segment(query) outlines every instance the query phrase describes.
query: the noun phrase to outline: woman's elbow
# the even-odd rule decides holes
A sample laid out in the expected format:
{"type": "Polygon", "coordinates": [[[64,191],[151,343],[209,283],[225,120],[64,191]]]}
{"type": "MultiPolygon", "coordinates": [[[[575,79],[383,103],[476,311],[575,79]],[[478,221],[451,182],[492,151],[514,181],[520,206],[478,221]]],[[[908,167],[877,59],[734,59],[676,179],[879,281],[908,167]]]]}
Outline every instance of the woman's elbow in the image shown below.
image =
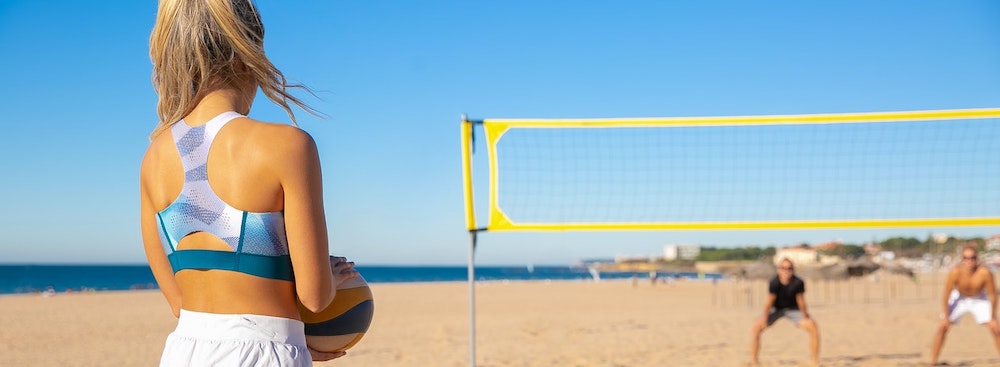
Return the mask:
{"type": "Polygon", "coordinates": [[[300,294],[300,299],[299,301],[304,308],[311,312],[316,313],[321,311],[329,306],[333,300],[335,296],[335,289],[327,294],[318,294],[313,297],[302,297],[300,294]]]}
{"type": "Polygon", "coordinates": [[[312,313],[318,313],[323,310],[326,306],[320,306],[320,304],[318,303],[307,303],[303,302],[302,305],[305,309],[312,313]]]}

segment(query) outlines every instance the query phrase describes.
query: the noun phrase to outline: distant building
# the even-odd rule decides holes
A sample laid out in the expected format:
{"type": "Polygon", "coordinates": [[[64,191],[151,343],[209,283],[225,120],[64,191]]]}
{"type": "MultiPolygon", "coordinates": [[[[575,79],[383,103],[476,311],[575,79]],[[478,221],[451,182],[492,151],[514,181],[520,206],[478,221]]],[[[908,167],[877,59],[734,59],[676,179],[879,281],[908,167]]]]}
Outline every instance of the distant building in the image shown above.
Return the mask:
{"type": "Polygon", "coordinates": [[[890,261],[895,260],[896,256],[895,252],[889,251],[880,251],[877,256],[877,258],[884,260],[890,261]]]}
{"type": "Polygon", "coordinates": [[[664,251],[663,255],[664,259],[669,261],[678,259],[687,260],[694,260],[700,255],[700,246],[696,245],[674,245],[672,244],[664,246],[664,251]]]}
{"type": "Polygon", "coordinates": [[[1000,250],[1000,234],[998,234],[990,237],[985,240],[985,249],[995,251],[1000,250]]]}
{"type": "Polygon", "coordinates": [[[773,259],[776,266],[781,261],[786,258],[792,261],[793,264],[798,265],[810,265],[819,263],[819,254],[816,249],[812,248],[797,246],[789,247],[781,248],[777,249],[773,259]]]}
{"type": "Polygon", "coordinates": [[[936,233],[932,235],[932,239],[938,244],[945,244],[948,240],[950,236],[946,233],[936,233]]]}
{"type": "Polygon", "coordinates": [[[882,250],[881,246],[876,243],[867,243],[862,246],[862,247],[866,254],[870,256],[876,256],[879,252],[883,251],[882,250]]]}
{"type": "Polygon", "coordinates": [[[668,261],[676,260],[679,256],[679,251],[678,246],[674,245],[666,245],[664,247],[663,258],[668,261]]]}
{"type": "Polygon", "coordinates": [[[818,251],[830,251],[835,249],[842,245],[842,242],[838,240],[834,240],[813,246],[812,248],[818,251]]]}

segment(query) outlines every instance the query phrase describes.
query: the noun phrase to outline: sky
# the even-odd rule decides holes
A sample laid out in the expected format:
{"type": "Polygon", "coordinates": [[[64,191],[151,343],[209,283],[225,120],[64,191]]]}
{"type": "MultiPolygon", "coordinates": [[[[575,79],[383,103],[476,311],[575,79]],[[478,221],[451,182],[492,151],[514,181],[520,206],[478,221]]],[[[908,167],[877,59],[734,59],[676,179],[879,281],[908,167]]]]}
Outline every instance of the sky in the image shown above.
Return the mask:
{"type": "MultiPolygon", "coordinates": [[[[316,89],[317,97],[295,92],[327,116],[321,119],[298,110],[299,125],[317,139],[322,163],[331,252],[368,265],[457,265],[466,263],[470,238],[464,223],[459,132],[461,114],[474,118],[578,118],[741,115],[857,112],[999,107],[1000,89],[1000,3],[990,0],[950,2],[920,0],[811,2],[795,1],[293,1],[260,0],[268,57],[287,77],[316,89]]],[[[155,19],[155,1],[93,2],[0,1],[0,122],[5,140],[0,146],[0,189],[4,193],[0,224],[0,263],[144,263],[138,223],[138,166],[157,118],[147,40],[155,19]]],[[[997,228],[934,228],[909,230],[581,233],[479,233],[476,257],[479,264],[570,264],[581,259],[660,253],[666,243],[694,243],[722,247],[752,244],[783,246],[806,242],[870,240],[900,234],[923,237],[932,231],[970,235],[991,235],[997,228]]],[[[249,116],[266,121],[289,121],[282,111],[259,97],[249,116]]]]}

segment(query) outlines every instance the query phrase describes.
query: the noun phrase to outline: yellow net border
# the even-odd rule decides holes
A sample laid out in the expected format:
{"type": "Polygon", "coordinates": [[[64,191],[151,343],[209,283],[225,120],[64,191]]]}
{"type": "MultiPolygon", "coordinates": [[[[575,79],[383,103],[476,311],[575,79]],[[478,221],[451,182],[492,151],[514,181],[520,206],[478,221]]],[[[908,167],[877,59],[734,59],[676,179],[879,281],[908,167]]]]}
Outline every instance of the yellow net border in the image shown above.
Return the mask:
{"type": "Polygon", "coordinates": [[[692,230],[764,230],[787,229],[842,229],[953,226],[985,226],[1000,225],[1000,217],[940,218],[774,221],[692,222],[620,222],[610,223],[588,222],[546,223],[526,223],[512,221],[498,205],[498,181],[497,144],[506,132],[513,128],[604,128],[781,125],[866,123],[883,122],[910,122],[936,120],[1000,119],[1000,108],[984,109],[965,109],[856,113],[740,116],[639,118],[569,119],[487,119],[479,121],[472,121],[463,116],[461,132],[463,175],[463,187],[465,202],[466,225],[468,230],[505,231],[601,231],[692,230]],[[485,133],[489,160],[489,181],[488,220],[486,226],[481,228],[477,225],[472,182],[472,159],[473,129],[475,124],[481,124],[485,133]]]}

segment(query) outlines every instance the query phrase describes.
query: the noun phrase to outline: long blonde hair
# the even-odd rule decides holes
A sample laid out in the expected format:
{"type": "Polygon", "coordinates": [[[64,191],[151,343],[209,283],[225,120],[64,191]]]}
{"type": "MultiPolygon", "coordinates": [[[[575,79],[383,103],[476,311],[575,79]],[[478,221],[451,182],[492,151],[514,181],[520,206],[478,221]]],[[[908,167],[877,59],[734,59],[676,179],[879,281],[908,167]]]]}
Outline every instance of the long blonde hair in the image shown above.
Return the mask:
{"type": "Polygon", "coordinates": [[[288,93],[287,88],[301,88],[311,93],[308,88],[300,84],[289,83],[284,76],[266,57],[263,46],[264,28],[256,8],[251,0],[160,0],[156,22],[150,37],[150,55],[153,66],[153,85],[159,97],[157,111],[160,121],[150,138],[156,136],[191,112],[204,95],[218,88],[253,81],[269,99],[284,109],[294,124],[296,120],[288,102],[293,103],[309,113],[317,114],[314,110],[297,98],[288,93]]]}

